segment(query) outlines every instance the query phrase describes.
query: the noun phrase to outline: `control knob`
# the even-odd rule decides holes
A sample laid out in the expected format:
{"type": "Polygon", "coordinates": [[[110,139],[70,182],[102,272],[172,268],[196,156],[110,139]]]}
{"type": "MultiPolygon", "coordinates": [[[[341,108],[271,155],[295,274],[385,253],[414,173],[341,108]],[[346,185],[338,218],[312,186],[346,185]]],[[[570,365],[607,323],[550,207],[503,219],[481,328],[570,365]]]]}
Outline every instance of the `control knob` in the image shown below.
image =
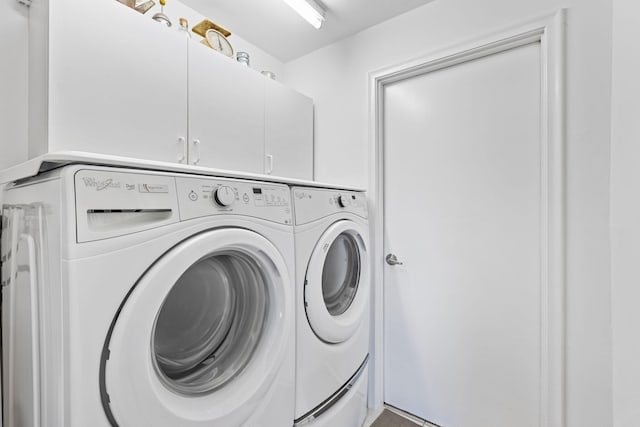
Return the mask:
{"type": "Polygon", "coordinates": [[[222,207],[229,207],[234,203],[235,199],[235,193],[231,187],[225,185],[221,185],[216,189],[214,190],[213,194],[213,198],[216,203],[222,207]]]}
{"type": "Polygon", "coordinates": [[[344,208],[348,206],[349,206],[350,202],[349,197],[344,195],[340,195],[338,199],[338,202],[339,206],[344,208]]]}

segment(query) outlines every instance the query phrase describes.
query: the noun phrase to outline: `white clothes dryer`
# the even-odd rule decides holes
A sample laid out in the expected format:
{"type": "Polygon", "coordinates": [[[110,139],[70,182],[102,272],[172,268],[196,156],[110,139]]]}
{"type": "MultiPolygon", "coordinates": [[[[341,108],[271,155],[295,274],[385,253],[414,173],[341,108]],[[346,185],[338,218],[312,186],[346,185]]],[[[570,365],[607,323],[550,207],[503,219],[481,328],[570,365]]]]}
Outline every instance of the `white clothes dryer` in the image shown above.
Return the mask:
{"type": "Polygon", "coordinates": [[[293,425],[295,360],[294,337],[294,245],[289,187],[261,182],[116,168],[76,165],[61,168],[12,184],[4,194],[2,218],[2,316],[4,425],[51,427],[149,426],[160,427],[284,427],[293,425]]]}
{"type": "Polygon", "coordinates": [[[363,192],[331,190],[293,186],[292,193],[294,205],[296,260],[296,301],[297,307],[296,338],[296,404],[295,411],[296,425],[360,427],[366,415],[367,368],[369,345],[370,297],[370,258],[367,206],[366,198],[363,192]]]}

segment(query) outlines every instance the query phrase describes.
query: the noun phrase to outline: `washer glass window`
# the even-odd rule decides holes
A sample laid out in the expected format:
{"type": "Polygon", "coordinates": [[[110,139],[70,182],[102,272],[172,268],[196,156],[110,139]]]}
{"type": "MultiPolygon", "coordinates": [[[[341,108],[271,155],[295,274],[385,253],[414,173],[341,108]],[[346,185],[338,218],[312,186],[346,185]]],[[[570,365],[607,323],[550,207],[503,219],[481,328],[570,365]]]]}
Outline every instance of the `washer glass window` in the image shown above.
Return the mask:
{"type": "Polygon", "coordinates": [[[332,316],[339,316],[348,310],[356,295],[360,277],[361,263],[358,245],[354,237],[350,233],[342,232],[332,243],[327,253],[322,272],[322,288],[325,305],[332,316]]]}
{"type": "Polygon", "coordinates": [[[164,384],[172,391],[185,395],[198,395],[210,393],[222,387],[241,373],[248,363],[259,342],[269,305],[268,284],[260,264],[254,259],[241,251],[226,251],[212,254],[200,260],[184,272],[168,294],[158,314],[154,328],[152,346],[154,365],[157,373],[164,384]]]}

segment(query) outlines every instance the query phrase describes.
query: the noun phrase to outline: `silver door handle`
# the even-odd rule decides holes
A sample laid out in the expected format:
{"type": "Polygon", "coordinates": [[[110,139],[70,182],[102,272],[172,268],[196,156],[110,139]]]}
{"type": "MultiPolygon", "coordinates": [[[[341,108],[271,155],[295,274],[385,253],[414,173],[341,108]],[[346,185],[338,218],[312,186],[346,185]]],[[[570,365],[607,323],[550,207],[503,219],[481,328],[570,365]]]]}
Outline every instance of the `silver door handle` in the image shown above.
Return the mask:
{"type": "Polygon", "coordinates": [[[200,146],[201,142],[198,138],[193,140],[194,152],[194,159],[192,160],[192,164],[194,165],[198,165],[201,159],[201,148],[200,146]]]}
{"type": "Polygon", "coordinates": [[[266,154],[267,162],[266,174],[270,174],[273,172],[274,162],[274,156],[270,154],[268,154],[267,156],[266,154]]]}
{"type": "Polygon", "coordinates": [[[179,163],[183,163],[185,159],[185,155],[186,149],[185,145],[187,140],[183,137],[179,137],[178,139],[177,160],[179,163]]]}
{"type": "Polygon", "coordinates": [[[403,262],[400,262],[395,254],[388,254],[385,258],[386,263],[392,266],[399,265],[403,265],[403,262]]]}

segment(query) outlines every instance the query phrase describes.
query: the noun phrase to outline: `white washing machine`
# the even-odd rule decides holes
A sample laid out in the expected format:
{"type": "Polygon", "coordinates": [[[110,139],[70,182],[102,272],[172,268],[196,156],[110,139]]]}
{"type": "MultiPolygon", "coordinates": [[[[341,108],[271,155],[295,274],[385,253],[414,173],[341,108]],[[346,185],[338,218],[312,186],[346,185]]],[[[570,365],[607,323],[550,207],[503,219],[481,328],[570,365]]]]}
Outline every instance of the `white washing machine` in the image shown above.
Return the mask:
{"type": "Polygon", "coordinates": [[[77,165],[57,169],[11,185],[4,194],[2,219],[2,316],[4,425],[53,427],[146,426],[284,427],[293,425],[295,357],[294,340],[294,247],[290,190],[285,185],[180,174],[77,165]]]}
{"type": "Polygon", "coordinates": [[[292,187],[294,208],[296,259],[296,299],[297,311],[296,334],[296,392],[295,425],[355,427],[361,426],[366,416],[370,306],[370,291],[369,234],[366,196],[361,192],[330,190],[300,187],[292,187]]]}

